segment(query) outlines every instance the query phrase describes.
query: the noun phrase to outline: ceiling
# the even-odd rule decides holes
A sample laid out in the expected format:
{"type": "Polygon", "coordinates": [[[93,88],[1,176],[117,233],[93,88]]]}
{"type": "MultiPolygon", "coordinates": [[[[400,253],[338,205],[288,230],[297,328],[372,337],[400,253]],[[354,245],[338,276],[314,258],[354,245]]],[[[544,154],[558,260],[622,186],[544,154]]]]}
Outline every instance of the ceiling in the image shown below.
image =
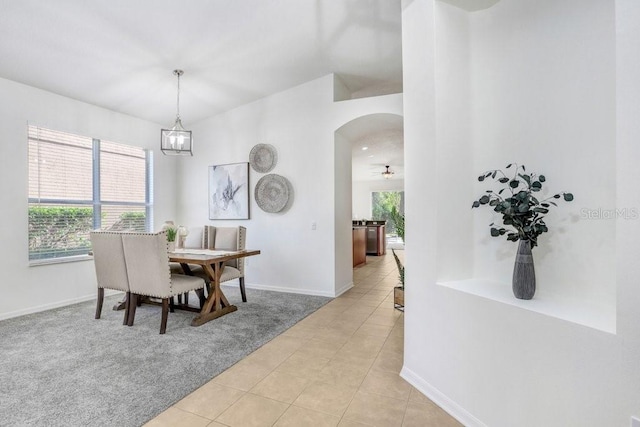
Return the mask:
{"type": "Polygon", "coordinates": [[[465,10],[472,12],[489,8],[499,2],[501,0],[441,0],[444,2],[448,3],[465,10]]]}
{"type": "Polygon", "coordinates": [[[389,165],[389,170],[393,172],[391,180],[404,179],[404,140],[403,117],[392,114],[372,114],[355,120],[345,125],[339,130],[340,134],[352,143],[352,181],[380,181],[384,180],[382,173],[389,165]]]}
{"type": "Polygon", "coordinates": [[[168,126],[174,122],[176,111],[177,78],[171,73],[177,68],[185,70],[180,82],[180,114],[185,127],[203,119],[328,74],[336,73],[352,92],[375,92],[375,88],[402,89],[401,38],[401,0],[124,0],[25,0],[15,1],[1,0],[0,22],[0,77],[19,82],[78,100],[168,126]]]}

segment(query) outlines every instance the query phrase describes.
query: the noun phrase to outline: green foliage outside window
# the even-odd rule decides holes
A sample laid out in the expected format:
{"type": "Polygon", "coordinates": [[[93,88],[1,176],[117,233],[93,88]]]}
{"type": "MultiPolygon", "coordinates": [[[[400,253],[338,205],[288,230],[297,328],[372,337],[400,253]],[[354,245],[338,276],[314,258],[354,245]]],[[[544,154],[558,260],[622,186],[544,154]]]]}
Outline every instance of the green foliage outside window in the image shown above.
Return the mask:
{"type": "MultiPolygon", "coordinates": [[[[29,256],[30,260],[54,258],[87,254],[91,247],[89,234],[93,227],[93,209],[89,207],[47,206],[30,206],[28,214],[29,218],[29,256]]],[[[111,231],[118,231],[131,230],[145,232],[145,212],[123,212],[112,226],[107,229],[111,231]]]]}
{"type": "Polygon", "coordinates": [[[90,247],[89,232],[92,228],[93,220],[93,209],[88,207],[53,207],[31,206],[28,213],[29,219],[29,249],[30,259],[43,259],[55,257],[78,255],[88,253],[90,247]]]}
{"type": "Polygon", "coordinates": [[[107,229],[110,231],[134,231],[145,232],[145,223],[146,217],[144,212],[125,212],[120,215],[118,220],[110,227],[107,229]]]}
{"type": "Polygon", "coordinates": [[[387,221],[386,229],[388,233],[392,234],[398,232],[395,221],[393,219],[392,214],[394,207],[397,212],[404,212],[403,199],[403,192],[395,191],[386,191],[382,192],[372,192],[372,220],[383,220],[387,221]]]}
{"type": "Polygon", "coordinates": [[[395,231],[400,238],[404,241],[405,239],[405,218],[404,214],[399,211],[394,205],[390,214],[390,218],[395,228],[395,231]]]}

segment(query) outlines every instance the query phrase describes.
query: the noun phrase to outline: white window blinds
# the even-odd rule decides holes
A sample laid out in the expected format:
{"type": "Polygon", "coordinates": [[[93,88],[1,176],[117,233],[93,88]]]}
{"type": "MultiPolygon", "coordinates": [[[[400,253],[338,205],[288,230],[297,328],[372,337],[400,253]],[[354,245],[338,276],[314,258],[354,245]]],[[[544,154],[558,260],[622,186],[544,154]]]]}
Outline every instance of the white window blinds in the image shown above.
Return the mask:
{"type": "Polygon", "coordinates": [[[69,257],[87,254],[90,250],[89,233],[92,229],[130,230],[143,231],[151,229],[152,197],[149,184],[151,173],[150,152],[139,148],[37,127],[28,126],[29,161],[29,259],[34,261],[69,257]]]}
{"type": "Polygon", "coordinates": [[[146,231],[145,223],[146,217],[146,190],[147,186],[146,179],[146,153],[142,149],[106,141],[100,141],[100,174],[101,228],[119,231],[125,230],[146,231]]]}

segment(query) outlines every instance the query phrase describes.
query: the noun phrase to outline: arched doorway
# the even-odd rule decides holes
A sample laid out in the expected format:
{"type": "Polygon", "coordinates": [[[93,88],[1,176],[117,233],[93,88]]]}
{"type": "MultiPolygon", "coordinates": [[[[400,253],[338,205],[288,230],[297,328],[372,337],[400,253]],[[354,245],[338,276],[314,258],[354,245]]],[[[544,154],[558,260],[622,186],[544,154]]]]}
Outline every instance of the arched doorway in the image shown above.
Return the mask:
{"type": "Polygon", "coordinates": [[[335,182],[335,253],[336,295],[340,294],[351,288],[353,281],[352,219],[371,219],[371,191],[404,189],[404,134],[403,117],[397,114],[379,113],[358,117],[346,123],[334,132],[335,146],[335,182]],[[388,179],[383,178],[382,172],[386,170],[386,166],[395,173],[388,179]]]}

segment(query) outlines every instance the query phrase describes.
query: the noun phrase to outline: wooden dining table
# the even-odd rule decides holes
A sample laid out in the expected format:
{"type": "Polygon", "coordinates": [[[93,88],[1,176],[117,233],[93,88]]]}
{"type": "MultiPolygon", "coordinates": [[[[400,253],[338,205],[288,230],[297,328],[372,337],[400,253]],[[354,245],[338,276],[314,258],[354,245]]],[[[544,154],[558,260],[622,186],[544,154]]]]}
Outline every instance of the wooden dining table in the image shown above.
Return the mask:
{"type": "Polygon", "coordinates": [[[199,326],[212,320],[229,313],[236,311],[237,307],[229,303],[222,290],[220,284],[220,280],[224,267],[225,263],[232,260],[260,254],[260,250],[245,250],[233,251],[209,249],[178,249],[169,253],[169,260],[180,264],[185,274],[193,275],[190,265],[200,265],[207,275],[210,281],[210,286],[209,293],[201,308],[200,312],[191,322],[191,326],[199,326]]]}

